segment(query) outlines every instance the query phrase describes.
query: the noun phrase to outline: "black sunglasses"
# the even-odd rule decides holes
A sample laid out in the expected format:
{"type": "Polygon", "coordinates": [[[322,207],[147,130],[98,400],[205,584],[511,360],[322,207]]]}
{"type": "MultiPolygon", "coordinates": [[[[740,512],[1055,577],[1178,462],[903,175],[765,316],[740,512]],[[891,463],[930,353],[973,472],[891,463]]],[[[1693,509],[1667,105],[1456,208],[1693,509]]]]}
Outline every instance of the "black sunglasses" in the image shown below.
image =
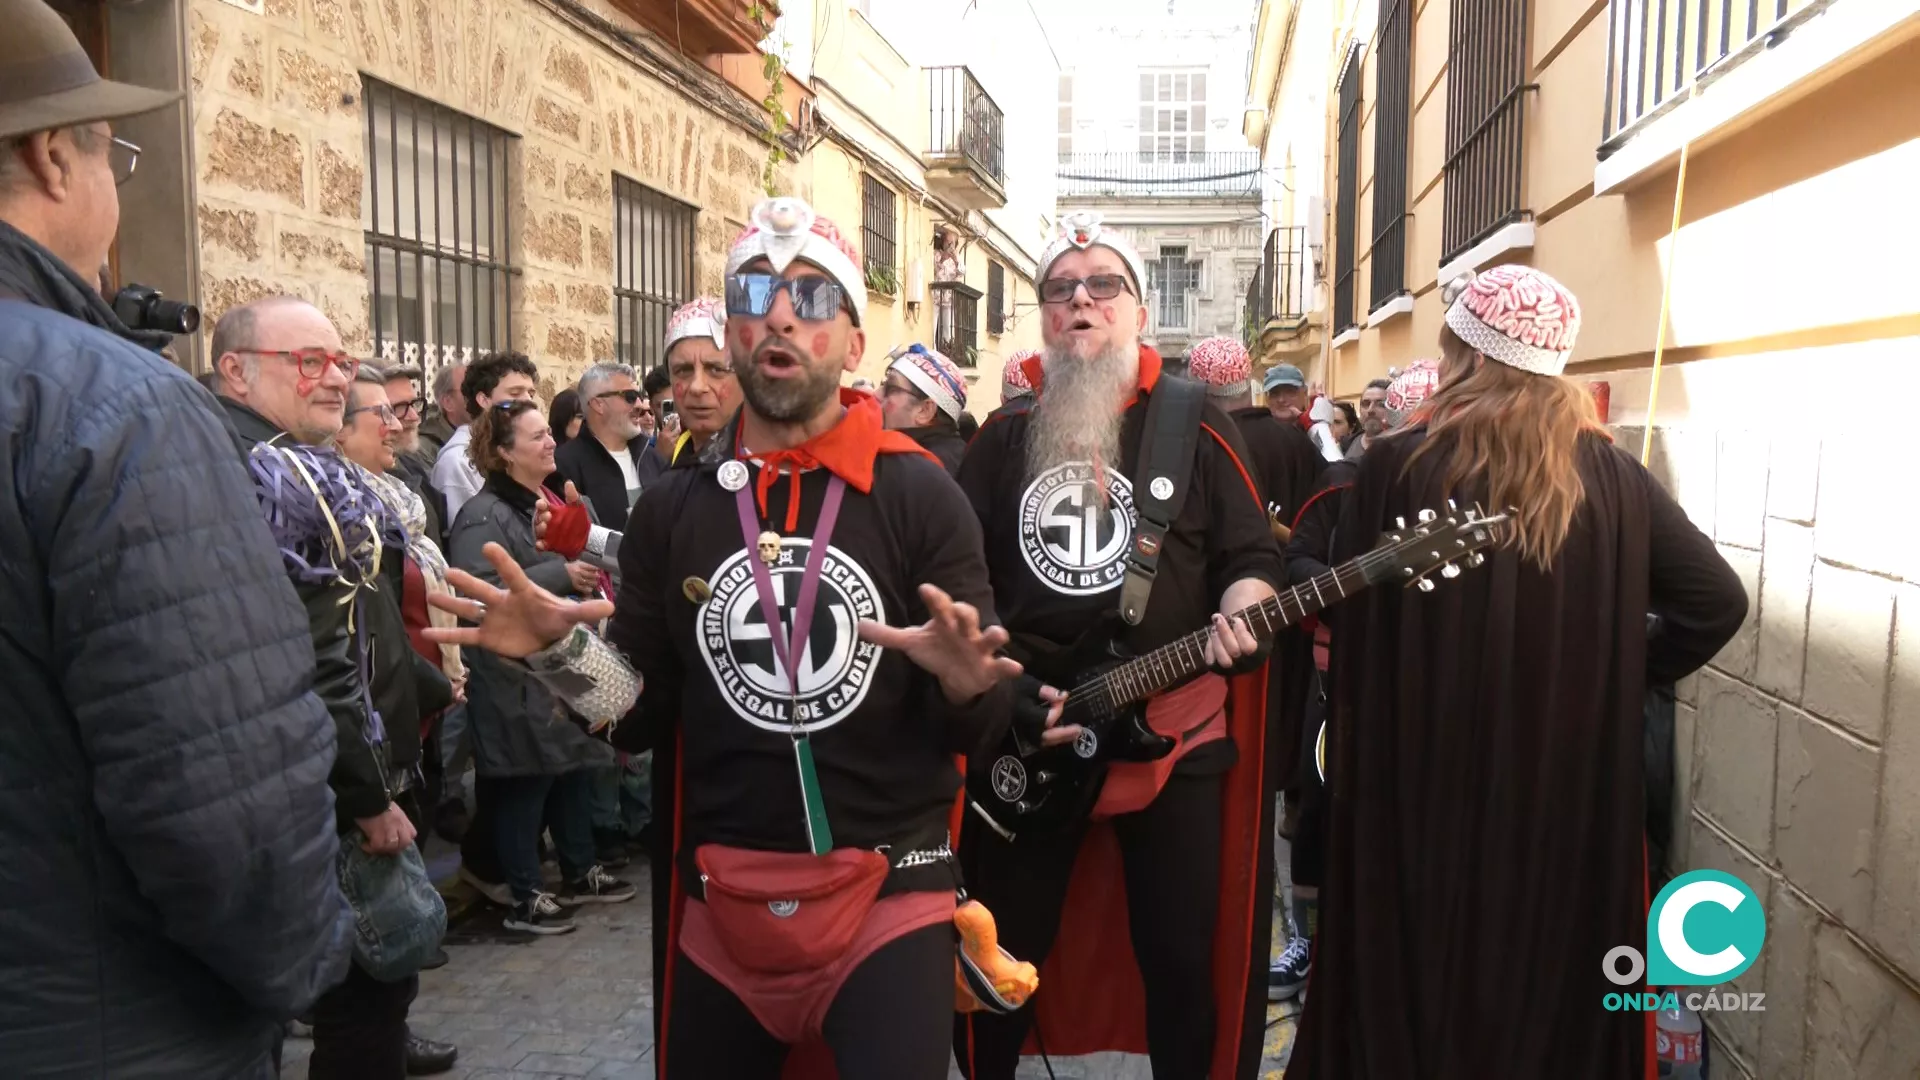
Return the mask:
{"type": "Polygon", "coordinates": [[[758,318],[767,315],[775,298],[783,291],[789,292],[795,316],[807,321],[828,321],[833,319],[847,300],[846,293],[837,282],[825,276],[810,275],[789,279],[766,273],[738,273],[727,279],[725,301],[728,314],[758,318]]]}
{"type": "Polygon", "coordinates": [[[1049,303],[1065,303],[1070,301],[1079,287],[1084,284],[1090,297],[1097,300],[1113,299],[1123,292],[1132,293],[1132,288],[1125,275],[1115,274],[1097,274],[1082,278],[1050,278],[1041,282],[1038,291],[1041,302],[1049,303]]]}
{"type": "Polygon", "coordinates": [[[595,395],[594,400],[616,397],[622,398],[629,407],[637,405],[644,397],[643,392],[637,389],[629,388],[630,389],[606,391],[595,395]]]}

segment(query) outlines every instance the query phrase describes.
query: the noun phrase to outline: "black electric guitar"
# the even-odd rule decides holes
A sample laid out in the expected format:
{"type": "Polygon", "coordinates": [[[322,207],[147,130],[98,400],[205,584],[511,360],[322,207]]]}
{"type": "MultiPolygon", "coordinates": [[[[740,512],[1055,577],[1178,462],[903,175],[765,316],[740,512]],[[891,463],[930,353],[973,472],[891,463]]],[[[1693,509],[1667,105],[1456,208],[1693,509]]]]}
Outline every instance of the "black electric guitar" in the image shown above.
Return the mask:
{"type": "MultiPolygon", "coordinates": [[[[993,757],[978,759],[967,778],[970,807],[1005,838],[1062,827],[1089,811],[1097,799],[1110,761],[1154,761],[1174,751],[1177,740],[1154,731],[1147,725],[1145,701],[1206,673],[1210,628],[1200,629],[1140,657],[1127,656],[1118,645],[1117,616],[1111,616],[1070,647],[1027,662],[1028,671],[1050,685],[1071,687],[1059,724],[1081,726],[1082,734],[1070,744],[1048,747],[1033,745],[1010,731],[993,757]]],[[[1305,583],[1237,612],[1261,641],[1323,608],[1373,585],[1396,581],[1431,592],[1432,572],[1448,579],[1485,560],[1478,552],[1494,543],[1507,515],[1486,515],[1477,509],[1454,509],[1442,518],[1427,510],[1410,529],[1403,522],[1371,551],[1305,583]]]]}

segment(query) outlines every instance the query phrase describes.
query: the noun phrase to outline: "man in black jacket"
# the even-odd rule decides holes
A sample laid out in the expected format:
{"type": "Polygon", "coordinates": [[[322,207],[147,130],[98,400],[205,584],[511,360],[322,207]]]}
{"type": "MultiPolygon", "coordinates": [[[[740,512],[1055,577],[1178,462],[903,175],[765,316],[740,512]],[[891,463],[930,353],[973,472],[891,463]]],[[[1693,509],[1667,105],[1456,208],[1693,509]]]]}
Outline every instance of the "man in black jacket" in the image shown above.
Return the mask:
{"type": "Polygon", "coordinates": [[[207,394],[157,353],[168,337],[128,330],[95,290],[119,219],[115,185],[135,151],[111,139],[105,120],[163,107],[177,97],[99,80],[65,22],[38,0],[14,5],[0,48],[0,316],[0,549],[7,553],[0,586],[0,772],[0,839],[7,875],[0,968],[0,1059],[8,1076],[273,1077],[280,1021],[304,1010],[346,970],[353,918],[335,882],[336,839],[326,782],[334,734],[311,687],[314,661],[305,621],[248,481],[207,394]]]}
{"type": "Polygon", "coordinates": [[[564,482],[572,482],[586,501],[596,520],[605,527],[624,531],[630,509],[646,485],[666,471],[666,462],[649,451],[650,440],[643,430],[643,413],[651,414],[652,404],[636,384],[633,369],[626,364],[606,363],[591,366],[580,378],[577,389],[583,420],[581,433],[555,453],[556,472],[546,485],[564,496],[564,482]]]}
{"type": "MultiPolygon", "coordinates": [[[[224,313],[213,331],[211,351],[221,378],[221,401],[233,426],[236,446],[243,460],[259,443],[323,445],[337,437],[344,423],[349,387],[359,363],[343,350],[338,332],[318,309],[296,298],[275,295],[224,313]]],[[[395,855],[414,842],[415,827],[393,797],[381,749],[371,742],[364,656],[351,627],[351,585],[295,583],[307,610],[317,668],[315,687],[334,719],[337,757],[329,782],[335,793],[342,830],[357,826],[369,851],[395,855]]],[[[417,978],[381,983],[353,965],[345,981],[322,997],[313,1010],[315,1049],[310,1068],[312,1077],[349,1077],[362,1080],[404,1075],[407,1031],[404,1016],[417,988],[417,978]]]]}

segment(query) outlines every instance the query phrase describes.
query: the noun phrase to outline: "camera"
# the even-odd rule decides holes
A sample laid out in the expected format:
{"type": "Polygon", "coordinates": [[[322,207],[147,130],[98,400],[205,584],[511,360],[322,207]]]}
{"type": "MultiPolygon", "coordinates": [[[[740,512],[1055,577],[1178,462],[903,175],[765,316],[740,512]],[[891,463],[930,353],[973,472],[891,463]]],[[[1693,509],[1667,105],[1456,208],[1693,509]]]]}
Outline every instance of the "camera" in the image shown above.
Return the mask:
{"type": "Polygon", "coordinates": [[[118,291],[113,298],[111,306],[118,317],[129,329],[162,331],[176,335],[190,334],[198,329],[201,319],[200,310],[189,302],[166,300],[158,289],[138,284],[129,284],[118,291]]]}

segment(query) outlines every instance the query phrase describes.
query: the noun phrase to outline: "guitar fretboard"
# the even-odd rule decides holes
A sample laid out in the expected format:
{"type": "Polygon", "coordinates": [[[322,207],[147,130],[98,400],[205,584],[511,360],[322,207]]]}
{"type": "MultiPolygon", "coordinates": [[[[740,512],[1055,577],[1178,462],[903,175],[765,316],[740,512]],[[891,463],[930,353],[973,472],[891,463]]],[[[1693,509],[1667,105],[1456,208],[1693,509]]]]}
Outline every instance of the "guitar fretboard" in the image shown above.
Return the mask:
{"type": "MultiPolygon", "coordinates": [[[[1186,678],[1207,669],[1207,647],[1213,631],[1209,627],[1188,634],[1145,655],[1131,659],[1070,691],[1069,700],[1080,700],[1086,707],[1110,713],[1158,694],[1186,678]]],[[[1373,551],[1235,613],[1234,619],[1244,619],[1254,634],[1263,641],[1321,609],[1369,586],[1369,574],[1391,558],[1388,551],[1373,551]]]]}

